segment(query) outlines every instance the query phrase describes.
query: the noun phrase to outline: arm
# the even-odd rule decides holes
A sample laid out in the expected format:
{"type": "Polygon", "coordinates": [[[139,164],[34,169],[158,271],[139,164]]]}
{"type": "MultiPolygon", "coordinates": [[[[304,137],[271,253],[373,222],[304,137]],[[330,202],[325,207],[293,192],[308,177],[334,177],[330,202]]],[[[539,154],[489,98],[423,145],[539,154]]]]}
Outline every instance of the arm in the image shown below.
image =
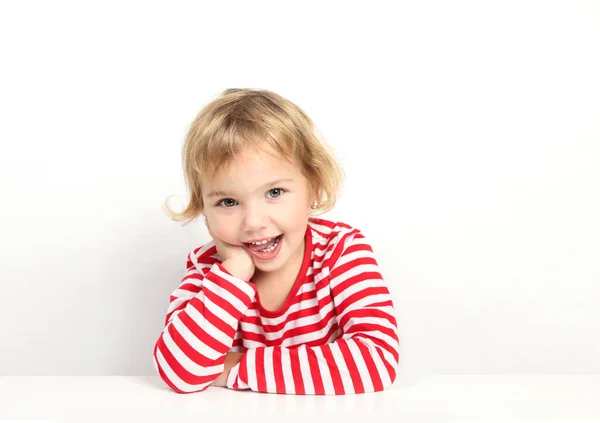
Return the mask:
{"type": "Polygon", "coordinates": [[[316,346],[302,345],[290,347],[277,346],[248,349],[242,357],[240,363],[233,367],[227,379],[227,387],[233,389],[250,389],[258,392],[296,394],[343,394],[381,391],[391,386],[395,379],[399,360],[399,339],[393,304],[389,291],[381,277],[372,249],[365,241],[362,234],[356,230],[341,241],[341,252],[334,253],[334,264],[330,271],[330,283],[333,300],[334,318],[341,335],[333,342],[316,346]]]}
{"type": "Polygon", "coordinates": [[[179,286],[171,295],[164,328],[154,348],[153,357],[154,366],[162,379],[171,389],[179,393],[189,393],[204,390],[213,383],[225,368],[226,355],[232,347],[239,320],[251,304],[256,292],[252,284],[235,276],[231,271],[236,272],[229,262],[219,263],[205,251],[198,260],[191,252],[187,259],[187,272],[179,286]]]}

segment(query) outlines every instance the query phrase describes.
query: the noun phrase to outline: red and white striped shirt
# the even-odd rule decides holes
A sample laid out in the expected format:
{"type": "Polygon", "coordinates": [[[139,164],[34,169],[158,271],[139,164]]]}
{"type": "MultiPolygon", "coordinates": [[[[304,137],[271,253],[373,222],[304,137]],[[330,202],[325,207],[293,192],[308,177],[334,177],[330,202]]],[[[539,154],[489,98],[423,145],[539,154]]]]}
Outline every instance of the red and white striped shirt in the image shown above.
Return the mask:
{"type": "Polygon", "coordinates": [[[380,391],[390,387],[395,380],[399,362],[399,338],[392,299],[380,273],[372,249],[361,232],[344,223],[311,217],[307,226],[304,258],[300,273],[284,305],[277,311],[264,310],[254,283],[234,277],[223,267],[213,241],[193,250],[187,257],[187,272],[179,286],[171,295],[164,328],[154,348],[153,361],[158,374],[170,388],[179,393],[191,393],[207,389],[224,370],[225,354],[231,351],[244,352],[240,362],[231,369],[226,386],[231,389],[284,394],[348,394],[380,391]]]}

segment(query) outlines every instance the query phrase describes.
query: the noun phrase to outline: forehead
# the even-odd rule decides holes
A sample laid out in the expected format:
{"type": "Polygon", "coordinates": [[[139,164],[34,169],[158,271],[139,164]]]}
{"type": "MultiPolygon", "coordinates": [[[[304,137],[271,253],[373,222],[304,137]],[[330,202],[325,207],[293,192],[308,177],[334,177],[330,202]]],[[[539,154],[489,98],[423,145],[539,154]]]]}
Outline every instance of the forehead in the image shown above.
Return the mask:
{"type": "Polygon", "coordinates": [[[278,179],[291,178],[296,182],[302,180],[303,176],[295,160],[281,155],[269,148],[262,149],[245,149],[236,154],[235,158],[226,166],[218,170],[213,178],[207,181],[207,185],[209,189],[216,189],[242,191],[250,191],[265,184],[278,179]]]}
{"type": "Polygon", "coordinates": [[[294,163],[290,163],[289,159],[281,155],[269,148],[259,150],[253,149],[247,149],[240,151],[229,165],[223,169],[223,176],[245,171],[251,169],[255,171],[263,171],[268,172],[273,171],[294,172],[296,167],[294,163]]]}

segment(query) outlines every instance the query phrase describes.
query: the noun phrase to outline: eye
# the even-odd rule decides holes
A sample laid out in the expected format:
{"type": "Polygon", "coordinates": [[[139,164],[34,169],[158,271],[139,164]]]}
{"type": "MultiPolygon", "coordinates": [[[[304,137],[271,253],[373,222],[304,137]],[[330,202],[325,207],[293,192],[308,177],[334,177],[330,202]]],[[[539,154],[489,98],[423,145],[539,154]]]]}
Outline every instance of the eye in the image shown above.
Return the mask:
{"type": "Polygon", "coordinates": [[[230,208],[233,207],[234,204],[228,203],[231,205],[225,205],[227,201],[228,202],[234,202],[236,201],[230,198],[227,198],[220,201],[215,205],[217,206],[221,206],[223,202],[223,206],[226,208],[230,208]]]}
{"type": "MultiPolygon", "coordinates": [[[[216,207],[221,207],[230,208],[236,205],[237,201],[230,198],[225,198],[227,199],[223,199],[216,203],[216,207]]],[[[271,198],[277,198],[281,196],[287,190],[280,188],[275,188],[268,191],[268,194],[271,194],[271,198]]]]}
{"type": "Polygon", "coordinates": [[[276,192],[280,192],[280,194],[273,196],[276,198],[281,196],[285,190],[280,188],[276,188],[268,191],[270,193],[276,192]]]}

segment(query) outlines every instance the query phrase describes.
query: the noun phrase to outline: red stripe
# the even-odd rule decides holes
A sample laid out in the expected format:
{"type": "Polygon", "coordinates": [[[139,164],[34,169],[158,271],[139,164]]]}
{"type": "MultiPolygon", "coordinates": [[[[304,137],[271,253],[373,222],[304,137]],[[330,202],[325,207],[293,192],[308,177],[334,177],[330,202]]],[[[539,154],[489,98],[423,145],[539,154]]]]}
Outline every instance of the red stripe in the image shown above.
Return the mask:
{"type": "Polygon", "coordinates": [[[322,378],[321,376],[317,358],[312,348],[306,348],[311,375],[313,381],[314,389],[315,394],[320,395],[324,395],[325,393],[322,378]]]}
{"type": "MultiPolygon", "coordinates": [[[[339,258],[342,254],[346,254],[346,251],[343,250],[346,243],[349,238],[355,236],[359,234],[358,230],[354,230],[347,233],[339,240],[335,246],[335,249],[331,256],[330,262],[333,263],[332,268],[332,275],[334,271],[335,264],[339,258]]],[[[337,232],[332,235],[331,239],[335,238],[340,234],[337,232]]],[[[349,241],[354,243],[354,240],[349,241]]]]}
{"type": "Polygon", "coordinates": [[[334,247],[333,245],[333,251],[330,257],[330,263],[332,263],[331,267],[330,278],[331,279],[333,279],[335,270],[336,269],[335,264],[341,256],[343,251],[345,240],[348,236],[344,236],[334,247]]]}
{"type": "Polygon", "coordinates": [[[366,242],[364,237],[361,233],[356,233],[353,239],[345,251],[345,254],[353,253],[359,251],[365,251],[373,253],[372,246],[367,242],[366,242]]]}
{"type": "Polygon", "coordinates": [[[216,294],[208,289],[204,289],[204,293],[205,297],[209,299],[212,302],[220,308],[225,311],[235,319],[238,320],[242,317],[242,313],[230,303],[222,297],[216,294]]]}
{"type": "Polygon", "coordinates": [[[374,323],[355,323],[345,330],[345,334],[358,333],[365,333],[374,331],[379,332],[388,336],[397,341],[397,335],[395,331],[388,327],[379,324],[375,320],[374,323]]]}
{"type": "MultiPolygon", "coordinates": [[[[336,317],[332,316],[328,324],[323,325],[329,331],[323,336],[300,343],[286,345],[286,347],[291,348],[296,346],[305,345],[310,346],[326,344],[332,333],[337,329],[336,317]]],[[[271,340],[267,340],[263,334],[241,330],[241,332],[243,339],[260,343],[266,346],[273,346],[280,345],[282,341],[291,337],[286,333],[283,334],[286,336],[271,340]]],[[[312,332],[313,336],[317,336],[318,332],[312,332]]],[[[309,331],[305,333],[311,333],[309,331]]]]}
{"type": "Polygon", "coordinates": [[[361,352],[363,358],[365,362],[367,368],[375,391],[383,391],[383,384],[377,368],[373,359],[369,348],[361,342],[357,341],[356,344],[361,352]]]}
{"type": "Polygon", "coordinates": [[[255,368],[257,383],[257,388],[258,392],[267,392],[265,373],[264,362],[265,347],[261,347],[255,349],[255,368]]]}
{"type": "Polygon", "coordinates": [[[202,315],[204,319],[211,323],[211,324],[222,332],[225,336],[233,339],[235,333],[235,329],[215,314],[198,298],[194,297],[190,302],[195,309],[202,315]]]}
{"type": "Polygon", "coordinates": [[[200,366],[208,367],[214,365],[223,364],[225,359],[225,354],[220,359],[214,360],[211,359],[202,354],[191,346],[176,329],[172,324],[167,330],[173,340],[179,349],[192,361],[200,366]]]}
{"type": "MultiPolygon", "coordinates": [[[[243,304],[249,304],[251,300],[249,295],[238,287],[232,282],[214,272],[210,272],[204,277],[209,280],[221,288],[226,290],[239,299],[243,304]]],[[[222,273],[233,277],[221,264],[217,263],[216,265],[222,273]]],[[[245,282],[250,286],[251,285],[249,282],[245,282]]]]}
{"type": "Polygon", "coordinates": [[[207,389],[210,385],[210,384],[196,391],[188,392],[189,391],[184,391],[176,387],[168,378],[162,369],[159,364],[158,371],[159,375],[166,384],[174,391],[178,393],[185,394],[195,392],[201,392],[207,389]]]}
{"type": "Polygon", "coordinates": [[[305,395],[305,390],[303,378],[301,370],[300,359],[297,348],[288,349],[290,356],[290,362],[293,379],[294,382],[295,394],[301,395],[305,395]]]}
{"type": "Polygon", "coordinates": [[[395,325],[396,325],[396,321],[395,317],[380,309],[373,306],[375,305],[367,305],[369,306],[364,306],[365,308],[353,310],[348,312],[340,319],[339,324],[342,328],[347,324],[348,319],[361,318],[365,318],[370,319],[379,318],[387,321],[395,325]]]}
{"type": "MultiPolygon", "coordinates": [[[[201,287],[201,284],[193,283],[183,283],[176,289],[184,291],[188,291],[191,293],[196,294],[200,291],[201,287]]],[[[183,281],[190,280],[188,279],[193,279],[201,281],[204,279],[202,275],[194,274],[184,278],[183,281]]]]}
{"type": "Polygon", "coordinates": [[[320,311],[332,302],[332,297],[329,295],[324,296],[318,303],[314,300],[317,296],[316,291],[312,290],[313,291],[306,292],[298,297],[298,301],[294,301],[294,303],[303,301],[312,300],[314,301],[315,305],[310,307],[301,309],[293,312],[288,315],[286,320],[281,322],[280,324],[268,324],[268,322],[263,322],[259,316],[249,316],[245,315],[241,319],[243,322],[252,324],[258,326],[262,326],[262,331],[270,333],[281,331],[283,329],[287,326],[289,327],[289,323],[302,318],[318,315],[320,311]]]}
{"type": "Polygon", "coordinates": [[[186,311],[182,311],[179,315],[183,324],[200,340],[205,344],[213,349],[217,352],[224,354],[229,350],[229,347],[214,338],[200,327],[187,313],[186,311]]]}
{"type": "MultiPolygon", "coordinates": [[[[326,335],[320,338],[315,339],[305,342],[304,345],[308,346],[309,347],[321,346],[333,341],[330,339],[338,329],[337,323],[335,323],[336,319],[334,319],[336,318],[332,319],[333,324],[332,325],[329,329],[326,335]]],[[[302,344],[298,344],[297,346],[302,345],[302,344]]]]}
{"type": "Polygon", "coordinates": [[[199,385],[197,389],[201,389],[200,385],[209,384],[213,382],[218,376],[218,374],[214,374],[198,376],[191,373],[184,368],[175,358],[171,353],[163,342],[159,345],[159,349],[163,356],[165,360],[171,368],[176,375],[184,382],[190,385],[199,385]]]}
{"type": "Polygon", "coordinates": [[[158,362],[157,352],[158,346],[164,343],[162,336],[161,336],[155,345],[154,350],[154,357],[156,360],[159,375],[164,382],[174,391],[180,393],[184,393],[184,392],[175,386],[170,380],[162,369],[162,368],[159,361],[158,362]]]}
{"type": "MultiPolygon", "coordinates": [[[[243,354],[241,359],[240,361],[240,365],[238,369],[238,377],[237,379],[241,381],[248,386],[247,360],[248,358],[247,354],[243,354]]],[[[239,387],[239,383],[237,386],[239,387]]]]}
{"type": "Polygon", "coordinates": [[[281,342],[290,338],[313,333],[317,332],[330,326],[332,320],[335,320],[335,312],[332,308],[323,318],[323,319],[314,323],[303,326],[294,327],[284,332],[282,338],[281,336],[276,342],[281,342]]]}
{"type": "Polygon", "coordinates": [[[335,287],[332,288],[331,293],[335,298],[348,288],[356,284],[361,282],[368,281],[369,283],[368,287],[379,287],[383,286],[381,273],[377,272],[371,272],[363,272],[338,282],[335,287]]]}
{"type": "MultiPolygon", "coordinates": [[[[378,265],[375,259],[371,257],[359,257],[354,259],[339,266],[332,268],[330,275],[330,279],[332,280],[354,268],[360,265],[378,265]]],[[[381,276],[378,277],[381,279],[381,276]]],[[[348,252],[345,254],[349,254],[348,252]]]]}
{"type": "MultiPolygon", "coordinates": [[[[280,331],[290,324],[288,323],[298,319],[320,314],[319,313],[319,308],[316,304],[314,307],[306,308],[290,313],[285,320],[278,324],[269,324],[261,321],[260,317],[254,316],[244,317],[245,322],[254,324],[258,326],[262,326],[263,331],[266,333],[271,333],[280,331]]],[[[314,291],[306,292],[298,297],[298,299],[291,303],[292,305],[299,302],[310,300],[316,298],[316,292],[314,291]]]]}
{"type": "MultiPolygon", "coordinates": [[[[328,250],[332,249],[335,246],[327,243],[327,240],[323,240],[326,242],[324,242],[319,239],[317,239],[313,246],[314,259],[320,261],[324,260],[324,256],[326,255],[328,250]]],[[[327,236],[324,237],[327,238],[327,236]]]]}
{"type": "Polygon", "coordinates": [[[366,297],[371,296],[382,294],[385,295],[389,295],[388,287],[382,286],[377,287],[369,287],[355,293],[351,295],[340,303],[336,305],[336,310],[338,315],[343,314],[343,312],[347,307],[360,300],[366,297]]]}
{"type": "Polygon", "coordinates": [[[370,303],[370,307],[377,307],[381,308],[386,307],[394,307],[392,300],[391,299],[389,300],[383,301],[371,304],[370,303]]]}
{"type": "Polygon", "coordinates": [[[387,350],[394,358],[394,359],[398,360],[398,356],[399,354],[398,349],[398,345],[391,345],[382,339],[374,335],[369,334],[362,332],[358,332],[351,337],[354,339],[361,338],[365,338],[371,340],[375,345],[381,349],[387,350]]]}
{"type": "Polygon", "coordinates": [[[254,332],[250,332],[242,330],[242,337],[243,339],[248,341],[252,341],[263,344],[263,345],[267,345],[268,341],[266,339],[263,334],[258,333],[254,332]]]}
{"type": "Polygon", "coordinates": [[[281,394],[286,394],[286,389],[281,358],[282,352],[280,347],[274,347],[273,350],[273,366],[274,374],[276,389],[276,393],[281,394]]]}
{"type": "Polygon", "coordinates": [[[355,393],[364,393],[365,389],[357,366],[351,351],[348,346],[346,340],[340,340],[337,344],[339,345],[342,355],[350,373],[355,393]]]}
{"type": "Polygon", "coordinates": [[[216,245],[214,245],[205,250],[202,254],[198,255],[200,251],[205,245],[197,247],[193,250],[191,254],[188,255],[187,266],[194,266],[191,260],[191,256],[195,257],[198,263],[209,264],[216,261],[212,256],[216,253],[216,245]]]}
{"type": "Polygon", "coordinates": [[[385,358],[383,355],[383,352],[379,349],[377,349],[377,352],[381,359],[381,360],[386,368],[388,374],[392,379],[395,378],[395,371],[391,364],[385,358]]]}
{"type": "Polygon", "coordinates": [[[341,395],[345,394],[345,393],[340,373],[334,358],[331,352],[329,345],[324,345],[321,349],[324,356],[331,375],[334,388],[335,395],[341,395]]]}
{"type": "MultiPolygon", "coordinates": [[[[319,300],[318,305],[319,309],[323,309],[330,304],[334,302],[333,300],[333,296],[329,293],[329,295],[325,295],[324,297],[319,300]]],[[[334,307],[335,309],[335,305],[334,303],[334,307]]]]}
{"type": "Polygon", "coordinates": [[[165,326],[168,324],[171,319],[172,314],[179,310],[185,309],[185,308],[189,302],[190,301],[184,301],[182,304],[170,312],[168,312],[165,321],[165,326]]]}

